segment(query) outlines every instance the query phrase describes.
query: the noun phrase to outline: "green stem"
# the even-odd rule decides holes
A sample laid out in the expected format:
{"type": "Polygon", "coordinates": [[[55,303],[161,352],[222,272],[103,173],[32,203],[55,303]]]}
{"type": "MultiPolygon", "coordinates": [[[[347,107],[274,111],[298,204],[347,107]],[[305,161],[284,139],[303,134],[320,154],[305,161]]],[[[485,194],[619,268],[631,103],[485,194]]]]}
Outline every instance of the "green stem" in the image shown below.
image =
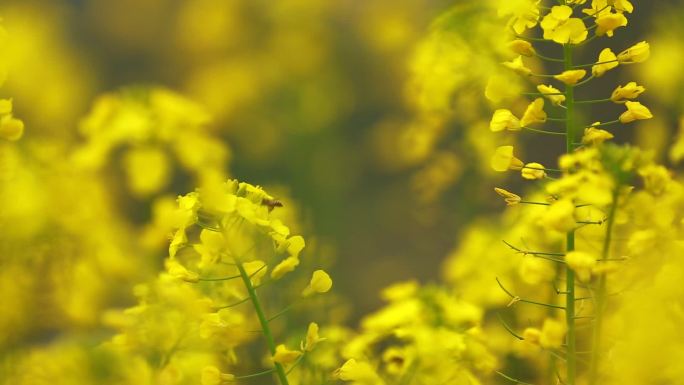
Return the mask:
{"type": "MultiPolygon", "coordinates": [[[[250,277],[244,268],[241,262],[236,261],[236,266],[240,273],[243,283],[247,290],[258,318],[271,355],[274,355],[276,347],[267,317],[265,315],[264,311],[257,294],[256,290],[252,284],[250,277]]],[[[289,385],[285,371],[282,365],[278,362],[274,363],[276,373],[279,379],[280,385],[289,385]]]]}
{"type": "Polygon", "coordinates": [[[610,98],[606,98],[604,99],[585,100],[583,100],[575,101],[575,104],[591,104],[607,102],[611,102],[613,100],[610,98]]]}
{"type": "MultiPolygon", "coordinates": [[[[566,366],[567,370],[565,384],[570,385],[575,385],[576,373],[576,341],[575,318],[575,273],[569,266],[566,270],[566,301],[565,310],[567,329],[567,361],[566,366]]],[[[574,145],[576,137],[575,126],[575,112],[574,87],[570,85],[566,85],[566,152],[571,153],[575,150],[574,145]]],[[[564,68],[568,70],[573,68],[573,46],[567,43],[564,47],[564,68]]],[[[572,230],[566,234],[566,252],[574,251],[575,245],[575,232],[572,230]]]]}
{"type": "MultiPolygon", "coordinates": [[[[589,382],[590,385],[596,385],[598,378],[598,372],[599,360],[601,352],[601,337],[603,316],[606,298],[606,275],[602,274],[599,279],[596,295],[596,315],[594,327],[592,335],[592,342],[593,350],[590,367],[589,382]]],[[[613,191],[611,204],[608,215],[606,230],[601,256],[601,260],[609,260],[610,249],[612,240],[612,232],[617,205],[619,190],[617,186],[613,191]]]]}

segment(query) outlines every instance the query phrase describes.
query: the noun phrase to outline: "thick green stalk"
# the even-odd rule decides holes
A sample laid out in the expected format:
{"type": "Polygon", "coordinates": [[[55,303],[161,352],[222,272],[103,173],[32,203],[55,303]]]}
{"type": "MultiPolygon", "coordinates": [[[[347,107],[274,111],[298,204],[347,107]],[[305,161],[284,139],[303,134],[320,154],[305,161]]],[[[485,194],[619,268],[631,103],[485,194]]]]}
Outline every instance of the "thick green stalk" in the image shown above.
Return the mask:
{"type": "MultiPolygon", "coordinates": [[[[601,338],[603,319],[606,297],[606,275],[602,274],[599,279],[597,291],[595,297],[596,308],[595,313],[596,315],[592,338],[592,348],[593,352],[590,366],[589,385],[595,385],[598,380],[598,372],[599,360],[601,353],[601,338]]],[[[601,260],[605,261],[609,258],[611,244],[612,242],[612,232],[618,200],[619,190],[619,186],[616,186],[612,195],[612,200],[607,219],[606,226],[606,231],[601,256],[601,260]]]]}
{"type": "MultiPolygon", "coordinates": [[[[567,350],[567,370],[565,384],[570,385],[575,385],[576,373],[576,341],[575,318],[575,272],[571,269],[566,267],[566,314],[567,334],[566,338],[567,350]]],[[[574,87],[571,85],[567,85],[565,90],[566,100],[566,152],[570,153],[574,151],[575,136],[576,138],[574,87]]],[[[572,69],[573,63],[572,57],[573,53],[572,45],[566,44],[564,47],[564,69],[568,70],[572,69]]],[[[574,251],[575,245],[575,235],[574,230],[568,232],[566,236],[566,252],[574,251]]]]}
{"type": "MultiPolygon", "coordinates": [[[[274,355],[276,347],[267,317],[266,317],[256,291],[252,283],[249,275],[244,268],[241,262],[236,261],[236,265],[240,273],[240,275],[247,290],[258,318],[271,355],[274,355]]],[[[280,385],[289,385],[285,371],[283,367],[280,363],[274,363],[276,373],[279,379],[280,385]]]]}

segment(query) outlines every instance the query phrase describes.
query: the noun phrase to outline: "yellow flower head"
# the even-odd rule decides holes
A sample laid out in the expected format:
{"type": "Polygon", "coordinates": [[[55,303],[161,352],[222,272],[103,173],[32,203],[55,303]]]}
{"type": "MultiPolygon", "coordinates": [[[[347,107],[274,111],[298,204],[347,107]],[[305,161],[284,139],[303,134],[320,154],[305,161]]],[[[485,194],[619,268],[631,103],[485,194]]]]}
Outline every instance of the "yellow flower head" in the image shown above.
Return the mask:
{"type": "Polygon", "coordinates": [[[643,62],[649,58],[650,54],[650,46],[648,42],[642,41],[627,49],[618,54],[617,58],[620,63],[638,63],[643,62]]]}
{"type": "Polygon", "coordinates": [[[566,254],[565,259],[566,263],[577,275],[580,280],[586,282],[591,278],[592,271],[597,263],[597,258],[585,252],[579,251],[571,251],[566,254]]]}
{"type": "Polygon", "coordinates": [[[320,338],[318,333],[319,331],[319,327],[315,322],[311,322],[308,327],[306,338],[301,347],[302,350],[308,352],[312,351],[317,344],[321,341],[325,340],[325,338],[320,338]]]}
{"type": "Polygon", "coordinates": [[[199,275],[196,273],[188,270],[174,258],[170,258],[165,261],[167,272],[173,277],[187,282],[194,283],[199,281],[199,275]]]}
{"type": "Polygon", "coordinates": [[[282,261],[272,270],[271,275],[271,279],[277,280],[289,272],[293,271],[299,264],[299,260],[298,257],[289,257],[282,261]]]}
{"type": "Polygon", "coordinates": [[[498,15],[501,17],[510,16],[510,19],[508,25],[518,34],[524,33],[526,29],[534,27],[537,24],[539,16],[538,1],[534,0],[500,0],[497,4],[498,15]]]}
{"type": "Polygon", "coordinates": [[[571,200],[565,199],[561,199],[551,204],[540,219],[541,225],[560,232],[566,232],[576,227],[576,222],[574,218],[575,207],[571,200]]]}
{"type": "Polygon", "coordinates": [[[525,40],[520,39],[516,39],[508,43],[508,48],[515,53],[519,55],[531,57],[529,56],[535,56],[536,52],[531,43],[525,40]]]}
{"type": "Polygon", "coordinates": [[[564,94],[559,90],[549,85],[538,85],[537,88],[540,93],[541,93],[551,101],[551,103],[558,106],[565,102],[566,98],[564,94]]]}
{"type": "Polygon", "coordinates": [[[503,197],[508,206],[510,206],[518,204],[522,199],[519,195],[515,194],[504,189],[500,188],[496,187],[498,188],[494,188],[495,192],[502,197],[503,197]]]}
{"type": "Polygon", "coordinates": [[[497,148],[495,153],[491,160],[491,166],[495,171],[500,172],[504,172],[508,170],[520,170],[524,165],[522,161],[513,155],[514,146],[501,146],[497,148]]]}
{"type": "Polygon", "coordinates": [[[309,284],[302,293],[303,296],[308,296],[317,293],[324,293],[328,292],[331,288],[333,283],[329,275],[325,271],[321,270],[316,270],[313,274],[311,280],[309,284]]]}
{"type": "Polygon", "coordinates": [[[492,118],[490,122],[490,131],[497,132],[505,130],[516,131],[520,130],[521,128],[520,120],[516,117],[513,114],[510,110],[504,109],[497,109],[494,113],[492,118]]]}
{"type": "Polygon", "coordinates": [[[627,110],[619,118],[620,122],[627,123],[632,122],[636,120],[644,120],[653,118],[653,116],[649,109],[638,102],[627,101],[625,103],[627,110]]]}
{"type": "Polygon", "coordinates": [[[225,381],[233,381],[235,378],[235,376],[231,374],[223,373],[217,368],[213,366],[207,366],[202,369],[201,376],[201,385],[219,385],[225,381]]]}
{"type": "Polygon", "coordinates": [[[586,76],[586,70],[580,69],[576,70],[568,70],[558,75],[556,75],[553,77],[567,85],[573,85],[586,76]]]}
{"type": "Polygon", "coordinates": [[[604,75],[608,71],[615,68],[619,65],[617,57],[610,48],[605,48],[600,52],[599,57],[596,64],[592,66],[592,74],[596,77],[600,77],[604,75]]]}
{"type": "MultiPolygon", "coordinates": [[[[582,140],[583,145],[584,144],[599,145],[605,141],[614,138],[613,134],[605,130],[594,127],[586,127],[582,140]]],[[[592,125],[597,125],[601,122],[596,122],[592,125]]]]}
{"type": "Polygon", "coordinates": [[[521,75],[526,76],[527,76],[531,75],[532,71],[524,65],[522,58],[522,56],[517,56],[516,58],[511,61],[501,63],[503,64],[503,65],[521,75]]]}
{"type": "Polygon", "coordinates": [[[613,92],[611,96],[611,100],[617,103],[622,102],[626,99],[635,99],[646,90],[643,86],[639,86],[636,82],[630,82],[623,86],[618,86],[613,92]]]}
{"type": "Polygon", "coordinates": [[[10,141],[14,141],[18,140],[23,136],[24,130],[24,124],[21,120],[14,118],[10,113],[0,118],[0,137],[10,141]]]}
{"type": "Polygon", "coordinates": [[[276,347],[275,353],[273,356],[273,361],[280,364],[284,365],[288,365],[296,361],[303,353],[300,351],[293,350],[289,350],[284,344],[281,344],[276,347]]]}
{"type": "Polygon", "coordinates": [[[546,349],[556,349],[561,347],[565,341],[565,335],[567,331],[567,327],[566,323],[552,318],[548,318],[544,320],[539,340],[539,344],[546,349]]]}
{"type": "Polygon", "coordinates": [[[628,24],[627,18],[621,13],[605,13],[596,18],[597,29],[596,30],[596,35],[599,36],[607,35],[608,37],[612,37],[615,29],[625,26],[628,24]]]}
{"type": "Polygon", "coordinates": [[[339,368],[334,371],[333,376],[344,381],[356,381],[359,383],[375,384],[379,379],[377,374],[370,364],[366,362],[359,362],[352,358],[347,361],[339,368]]]}
{"type": "Polygon", "coordinates": [[[535,123],[544,123],[547,119],[547,115],[544,110],[544,98],[536,98],[533,102],[529,104],[520,122],[522,127],[527,127],[535,123]]]}
{"type": "Polygon", "coordinates": [[[544,168],[544,166],[539,163],[532,162],[534,163],[529,163],[524,166],[521,170],[521,174],[524,179],[533,180],[539,179],[543,179],[546,175],[544,168]]]}
{"type": "Polygon", "coordinates": [[[571,18],[573,11],[571,7],[564,5],[552,7],[551,11],[542,20],[540,25],[544,31],[543,37],[548,40],[552,40],[557,43],[562,44],[572,43],[577,44],[585,40],[588,34],[586,27],[581,18],[571,18]]]}

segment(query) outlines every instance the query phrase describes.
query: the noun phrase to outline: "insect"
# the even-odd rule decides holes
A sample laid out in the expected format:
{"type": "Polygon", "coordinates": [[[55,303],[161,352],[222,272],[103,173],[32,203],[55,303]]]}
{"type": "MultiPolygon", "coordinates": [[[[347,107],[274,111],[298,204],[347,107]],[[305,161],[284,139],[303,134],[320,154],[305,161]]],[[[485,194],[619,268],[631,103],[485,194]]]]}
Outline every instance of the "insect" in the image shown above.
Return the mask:
{"type": "Polygon", "coordinates": [[[269,212],[271,212],[274,208],[279,207],[283,207],[283,203],[281,201],[274,199],[269,199],[263,198],[261,204],[268,207],[269,212]]]}

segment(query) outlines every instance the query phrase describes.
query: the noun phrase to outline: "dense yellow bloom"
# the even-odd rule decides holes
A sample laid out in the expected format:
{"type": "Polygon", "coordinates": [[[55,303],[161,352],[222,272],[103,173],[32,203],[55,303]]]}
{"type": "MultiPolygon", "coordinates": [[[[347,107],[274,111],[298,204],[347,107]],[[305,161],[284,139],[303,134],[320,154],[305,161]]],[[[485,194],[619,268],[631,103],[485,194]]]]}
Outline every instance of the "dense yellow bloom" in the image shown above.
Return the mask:
{"type": "Polygon", "coordinates": [[[574,270],[578,277],[581,281],[586,282],[591,278],[592,270],[596,267],[597,263],[597,259],[593,256],[588,253],[581,251],[572,251],[567,253],[565,257],[566,264],[573,270],[574,270]]]}
{"type": "Polygon", "coordinates": [[[559,90],[552,86],[548,85],[538,85],[537,90],[550,100],[552,104],[559,106],[566,100],[566,96],[559,90]]]}
{"type": "Polygon", "coordinates": [[[319,336],[319,327],[317,323],[311,322],[308,327],[306,336],[305,340],[302,344],[301,349],[304,351],[308,352],[312,351],[319,342],[326,339],[319,336]]]}
{"type": "Polygon", "coordinates": [[[291,256],[282,261],[272,270],[271,274],[271,278],[275,279],[275,280],[279,279],[287,273],[292,271],[298,266],[300,262],[298,257],[291,256]]]}
{"type": "Polygon", "coordinates": [[[288,365],[293,363],[303,354],[301,351],[293,350],[288,349],[284,344],[281,344],[276,347],[275,353],[273,356],[273,361],[280,364],[284,365],[288,365]]]}
{"type": "Polygon", "coordinates": [[[315,270],[313,274],[309,284],[302,293],[303,296],[308,296],[317,293],[325,293],[329,291],[333,283],[329,275],[325,271],[321,270],[315,270]]]}
{"type": "Polygon", "coordinates": [[[521,174],[524,179],[533,180],[539,179],[543,179],[546,175],[544,168],[544,166],[539,163],[534,162],[532,163],[527,163],[521,170],[521,174]]]}
{"type": "Polygon", "coordinates": [[[618,54],[617,58],[620,63],[638,63],[646,61],[650,55],[650,46],[648,42],[642,41],[627,49],[618,54]]]}
{"type": "Polygon", "coordinates": [[[353,358],[348,360],[339,368],[334,372],[334,376],[344,381],[355,381],[359,383],[372,385],[380,382],[380,380],[377,374],[367,362],[360,362],[353,358]]]}
{"type": "Polygon", "coordinates": [[[495,192],[502,197],[503,197],[508,206],[510,206],[518,204],[522,200],[520,196],[501,188],[496,187],[498,188],[494,188],[495,192]]]}
{"type": "Polygon", "coordinates": [[[596,33],[597,36],[603,36],[604,34],[610,37],[612,37],[616,28],[626,26],[628,23],[627,18],[621,13],[604,13],[595,19],[597,24],[596,33]]]}
{"type": "Polygon", "coordinates": [[[556,319],[548,318],[544,320],[539,340],[541,346],[547,349],[559,349],[565,342],[565,335],[567,332],[567,325],[563,322],[556,319]]]}
{"type": "Polygon", "coordinates": [[[12,99],[0,99],[0,138],[12,141],[18,140],[23,136],[24,128],[24,122],[13,117],[12,114],[13,106],[12,99]]]}
{"type": "Polygon", "coordinates": [[[561,199],[551,204],[548,208],[542,215],[540,219],[541,224],[551,229],[561,232],[566,232],[576,227],[576,222],[574,217],[575,205],[569,199],[561,199]]]}
{"type": "Polygon", "coordinates": [[[523,76],[527,76],[531,75],[532,71],[524,65],[522,58],[522,56],[517,56],[516,58],[511,61],[503,62],[502,64],[508,68],[523,76]]]}
{"type": "Polygon", "coordinates": [[[491,160],[490,164],[492,168],[496,171],[500,172],[504,172],[508,170],[520,170],[524,165],[522,161],[513,155],[514,146],[501,146],[496,149],[496,151],[491,160]]]}
{"type": "Polygon", "coordinates": [[[564,5],[552,7],[551,11],[542,20],[540,24],[544,32],[543,37],[548,40],[552,40],[557,43],[561,44],[565,44],[569,43],[576,44],[580,43],[586,39],[588,32],[582,19],[578,18],[571,18],[573,11],[571,7],[564,5]]]}
{"type": "Polygon", "coordinates": [[[494,113],[492,118],[490,122],[490,130],[494,132],[498,132],[504,130],[517,131],[521,129],[521,124],[519,119],[513,115],[512,111],[505,109],[497,109],[494,113]]]}
{"type": "Polygon", "coordinates": [[[522,127],[527,127],[532,124],[537,123],[544,123],[547,119],[547,115],[544,110],[544,103],[545,103],[543,98],[537,98],[529,104],[520,122],[522,127]]]}
{"type": "Polygon", "coordinates": [[[535,56],[536,52],[531,43],[525,40],[520,39],[516,39],[508,43],[508,48],[515,53],[519,55],[531,57],[529,56],[535,56]]]}
{"type": "Polygon", "coordinates": [[[568,70],[558,75],[556,75],[553,77],[568,85],[573,85],[586,76],[586,70],[580,69],[577,70],[568,70]]]}
{"type": "Polygon", "coordinates": [[[600,53],[596,64],[592,66],[592,74],[596,77],[600,77],[604,75],[608,71],[615,68],[619,65],[617,57],[610,48],[604,48],[600,53]]]}
{"type": "MultiPolygon", "coordinates": [[[[613,138],[613,134],[605,130],[591,126],[593,127],[586,127],[582,139],[582,143],[585,144],[598,145],[604,142],[613,138]]],[[[592,124],[597,126],[601,122],[596,122],[592,124]]]]}
{"type": "Polygon", "coordinates": [[[538,23],[539,14],[538,1],[532,0],[499,0],[497,4],[497,8],[499,16],[510,16],[509,26],[518,34],[522,34],[526,29],[534,27],[538,23]]]}
{"type": "Polygon", "coordinates": [[[624,123],[628,123],[637,120],[644,120],[653,118],[653,116],[649,109],[638,102],[627,101],[625,104],[627,109],[619,118],[620,122],[624,123]]]}
{"type": "Polygon", "coordinates": [[[613,92],[611,96],[611,100],[617,103],[622,102],[626,99],[634,99],[636,98],[645,91],[645,87],[639,85],[635,82],[630,82],[623,86],[618,86],[613,92]]]}
{"type": "Polygon", "coordinates": [[[225,381],[233,381],[236,377],[234,375],[226,373],[222,373],[219,369],[213,366],[207,366],[202,369],[201,378],[201,385],[219,385],[225,381]]]}

